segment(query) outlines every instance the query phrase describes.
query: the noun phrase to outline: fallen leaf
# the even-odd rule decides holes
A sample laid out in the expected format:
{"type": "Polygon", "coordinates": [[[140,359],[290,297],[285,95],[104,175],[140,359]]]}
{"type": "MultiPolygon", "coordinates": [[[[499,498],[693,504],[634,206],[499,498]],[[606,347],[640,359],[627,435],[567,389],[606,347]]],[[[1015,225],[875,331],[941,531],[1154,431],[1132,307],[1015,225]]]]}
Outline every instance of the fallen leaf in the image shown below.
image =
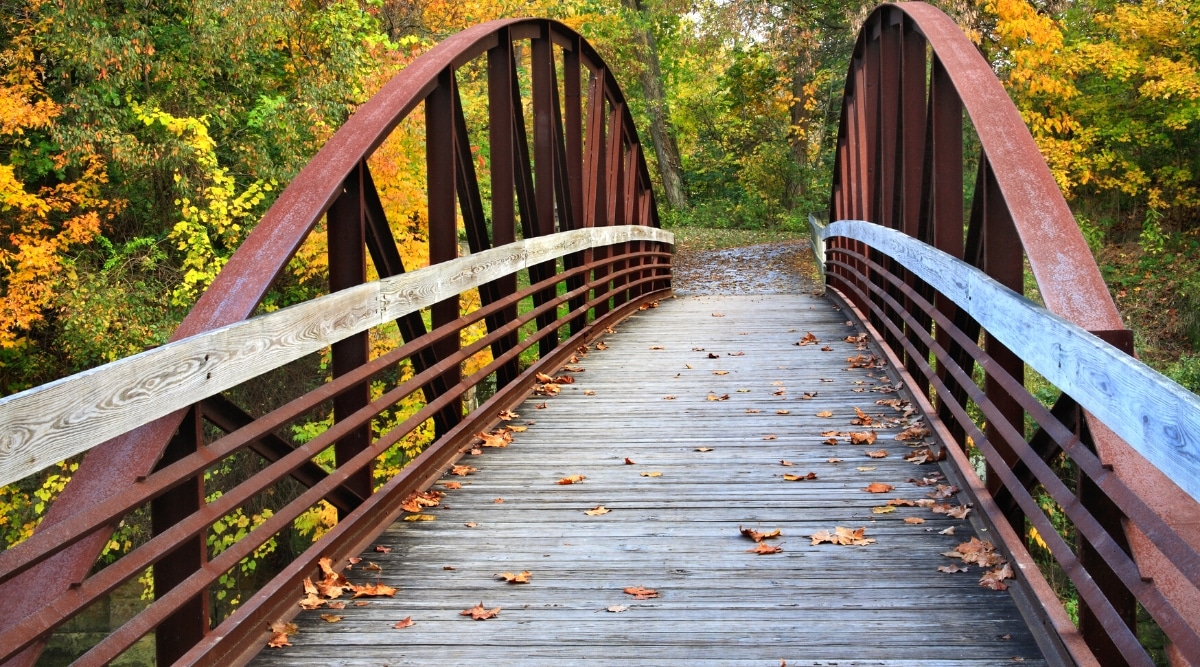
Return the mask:
{"type": "MultiPolygon", "coordinates": [[[[508,425],[504,428],[511,432],[524,432],[528,430],[527,426],[508,425]]],[[[525,423],[530,424],[535,423],[531,421],[528,421],[525,423]]]]}
{"type": "Polygon", "coordinates": [[[271,624],[268,629],[272,634],[267,645],[272,648],[279,648],[285,646],[291,646],[288,637],[298,632],[298,626],[293,623],[287,623],[280,621],[271,624]]]}
{"type": "Polygon", "coordinates": [[[826,352],[830,352],[834,349],[828,346],[823,346],[820,351],[826,352]]]}
{"type": "Polygon", "coordinates": [[[299,602],[299,606],[303,609],[308,610],[314,610],[323,607],[326,603],[326,601],[319,598],[315,592],[307,595],[299,602]]]}
{"type": "Polygon", "coordinates": [[[595,396],[596,392],[592,390],[584,390],[583,394],[586,396],[595,396]]]}
{"type": "Polygon", "coordinates": [[[761,409],[747,409],[746,408],[745,413],[750,414],[754,414],[761,413],[761,409]]]}
{"type": "Polygon", "coordinates": [[[968,572],[969,567],[955,563],[950,563],[952,564],[937,567],[937,571],[947,573],[968,572]]]}
{"type": "Polygon", "coordinates": [[[470,465],[455,465],[450,469],[450,474],[457,476],[466,476],[478,470],[470,465]]]}
{"type": "Polygon", "coordinates": [[[707,397],[707,401],[724,401],[729,399],[729,394],[725,394],[721,396],[718,396],[710,392],[707,397]]]}
{"type": "Polygon", "coordinates": [[[850,432],[849,436],[851,444],[856,445],[870,445],[874,443],[877,438],[877,434],[873,431],[869,431],[865,432],[850,432]]]}
{"type": "Polygon", "coordinates": [[[412,627],[414,623],[410,615],[404,619],[396,623],[393,627],[395,629],[402,629],[412,627]]]}
{"type": "Polygon", "coordinates": [[[496,497],[493,502],[497,504],[503,503],[504,501],[505,500],[501,497],[496,497]]]}
{"type": "Polygon", "coordinates": [[[799,346],[805,346],[819,344],[819,341],[813,333],[807,332],[805,336],[799,341],[793,344],[799,346]]]}
{"type": "Polygon", "coordinates": [[[339,615],[329,614],[321,614],[320,618],[328,623],[336,623],[341,621],[344,617],[339,615]]]}
{"type": "Polygon", "coordinates": [[[814,399],[818,396],[818,392],[804,392],[801,397],[801,399],[806,400],[810,400],[814,399]]]}
{"type": "Polygon", "coordinates": [[[869,426],[873,424],[873,419],[868,415],[863,412],[857,406],[854,409],[857,416],[856,419],[852,420],[850,424],[856,425],[869,426]]]}
{"type": "Polygon", "coordinates": [[[560,485],[569,485],[579,483],[586,479],[586,476],[582,475],[573,475],[559,479],[556,483],[560,485]]]}
{"type": "Polygon", "coordinates": [[[843,462],[843,459],[837,458],[828,458],[830,459],[826,459],[827,463],[838,463],[843,462]]]}
{"type": "Polygon", "coordinates": [[[511,584],[525,584],[530,583],[531,574],[528,570],[515,574],[508,572],[494,575],[494,577],[511,584]]]}
{"type": "Polygon", "coordinates": [[[498,607],[491,609],[486,609],[481,601],[478,605],[460,612],[461,616],[469,616],[475,620],[486,620],[497,616],[502,609],[498,607]]]}
{"type": "Polygon", "coordinates": [[[980,580],[980,585],[989,589],[1002,591],[1007,590],[1008,586],[1002,581],[1014,578],[1014,573],[1010,565],[1006,563],[1003,566],[996,568],[985,573],[980,580]]]}
{"type": "Polygon", "coordinates": [[[625,458],[624,459],[624,463],[627,465],[636,465],[636,463],[629,458],[627,457],[625,458]]]}
{"type": "Polygon", "coordinates": [[[634,599],[641,600],[660,597],[657,591],[653,589],[649,589],[641,586],[636,587],[627,587],[623,589],[623,592],[634,597],[634,599]]]}
{"type": "Polygon", "coordinates": [[[959,519],[965,519],[971,510],[970,506],[963,505],[955,507],[946,512],[951,517],[959,519]]]}
{"type": "Polygon", "coordinates": [[[596,349],[601,351],[604,350],[608,349],[608,348],[607,344],[603,341],[601,341],[596,344],[596,349]]]}
{"type": "Polygon", "coordinates": [[[477,522],[467,522],[463,525],[469,528],[473,528],[477,526],[477,522]]]}
{"type": "Polygon", "coordinates": [[[696,450],[694,451],[703,452],[708,452],[713,450],[712,448],[708,447],[699,447],[694,449],[696,450]]]}
{"type": "Polygon", "coordinates": [[[900,441],[915,441],[923,439],[931,434],[930,429],[919,425],[914,425],[905,429],[896,435],[893,439],[900,441]]]}
{"type": "Polygon", "coordinates": [[[933,491],[926,494],[928,497],[936,499],[947,499],[958,493],[959,489],[957,486],[952,485],[938,484],[933,491]]]}
{"type": "Polygon", "coordinates": [[[651,472],[642,472],[638,474],[643,477],[661,477],[663,473],[656,471],[651,472]]]}
{"type": "Polygon", "coordinates": [[[877,514],[886,514],[894,512],[897,507],[889,505],[888,506],[872,507],[872,513],[877,514]]]}
{"type": "Polygon", "coordinates": [[[766,555],[775,554],[783,551],[782,546],[775,546],[760,542],[756,547],[747,550],[747,552],[754,553],[758,555],[766,555]]]}
{"type": "Polygon", "coordinates": [[[560,385],[552,383],[545,384],[540,384],[535,386],[533,394],[547,396],[555,396],[559,394],[561,390],[560,385]]]}
{"type": "Polygon", "coordinates": [[[366,571],[382,572],[382,567],[372,562],[368,562],[368,563],[364,568],[365,572],[366,571]]]}
{"type": "Polygon", "coordinates": [[[769,434],[761,438],[765,441],[769,441],[776,440],[777,436],[773,434],[769,434]]]}
{"type": "Polygon", "coordinates": [[[783,466],[791,466],[795,465],[791,462],[786,460],[781,460],[780,463],[783,466]]]}
{"type": "Polygon", "coordinates": [[[781,533],[780,529],[776,529],[766,532],[762,532],[749,528],[739,527],[741,534],[757,543],[765,539],[770,539],[780,537],[781,533]]]}
{"type": "Polygon", "coordinates": [[[839,441],[835,438],[831,437],[822,442],[824,443],[823,444],[834,446],[838,444],[839,441]]]}
{"type": "Polygon", "coordinates": [[[815,472],[810,472],[805,475],[784,474],[782,478],[786,481],[799,481],[816,480],[818,477],[815,472]]]}
{"type": "Polygon", "coordinates": [[[368,597],[380,597],[382,596],[393,597],[397,589],[387,585],[379,583],[371,583],[359,587],[355,587],[353,598],[368,597]]]}
{"type": "Polygon", "coordinates": [[[722,313],[712,313],[712,317],[723,317],[726,316],[722,313]]]}
{"type": "Polygon", "coordinates": [[[650,346],[649,350],[663,350],[666,349],[662,346],[650,346]]]}
{"type": "Polygon", "coordinates": [[[460,489],[463,485],[459,482],[455,481],[448,481],[441,483],[448,489],[460,489]]]}
{"type": "Polygon", "coordinates": [[[826,530],[818,531],[811,536],[811,545],[818,545],[825,542],[845,546],[864,546],[876,543],[875,539],[865,537],[865,526],[857,529],[851,529],[838,526],[832,533],[826,530]]]}
{"type": "Polygon", "coordinates": [[[623,605],[611,605],[613,606],[606,607],[606,611],[614,613],[620,613],[628,610],[630,607],[623,605]]]}
{"type": "Polygon", "coordinates": [[[833,412],[827,410],[816,413],[816,416],[822,418],[829,418],[833,416],[833,412]]]}
{"type": "Polygon", "coordinates": [[[877,470],[877,466],[859,466],[855,469],[860,472],[864,472],[873,471],[877,470]]]}
{"type": "Polygon", "coordinates": [[[500,420],[507,421],[518,418],[520,415],[509,410],[503,410],[498,413],[498,417],[500,420]]]}
{"type": "Polygon", "coordinates": [[[912,500],[906,499],[892,499],[887,501],[887,505],[900,506],[916,506],[916,502],[912,500]]]}
{"type": "Polygon", "coordinates": [[[905,455],[904,458],[914,464],[921,464],[943,460],[945,459],[946,453],[944,447],[939,453],[935,454],[931,448],[924,448],[912,451],[905,455]]]}
{"type": "Polygon", "coordinates": [[[599,505],[591,509],[584,512],[586,515],[593,516],[603,515],[608,513],[612,511],[602,505],[599,505]]]}
{"type": "Polygon", "coordinates": [[[663,397],[663,400],[674,400],[677,398],[673,395],[667,395],[663,397]]]}
{"type": "Polygon", "coordinates": [[[946,535],[955,535],[955,526],[951,526],[943,530],[939,531],[939,534],[946,535]]]}
{"type": "Polygon", "coordinates": [[[864,490],[870,493],[886,493],[892,491],[895,487],[889,484],[878,482],[872,482],[864,490]]]}
{"type": "Polygon", "coordinates": [[[712,371],[714,372],[712,374],[721,376],[730,374],[729,373],[729,371],[720,370],[716,371],[712,371]]]}
{"type": "Polygon", "coordinates": [[[925,519],[918,517],[907,517],[904,519],[904,523],[912,525],[917,525],[925,523],[925,519]]]}
{"type": "Polygon", "coordinates": [[[719,359],[720,355],[713,353],[709,353],[706,357],[706,358],[713,359],[719,359]]]}
{"type": "Polygon", "coordinates": [[[585,372],[585,368],[581,367],[567,365],[562,367],[561,371],[562,370],[566,372],[571,372],[576,373],[585,372]]]}
{"type": "MultiPolygon", "coordinates": [[[[512,441],[512,435],[509,429],[490,432],[483,432],[477,433],[475,437],[480,440],[483,447],[502,448],[507,447],[512,441]]],[[[523,431],[525,427],[517,427],[523,431]]]]}
{"type": "Polygon", "coordinates": [[[791,411],[787,410],[777,410],[776,413],[778,415],[789,415],[791,411]]]}
{"type": "Polygon", "coordinates": [[[888,451],[881,449],[877,450],[869,451],[864,452],[866,456],[873,458],[884,458],[888,456],[888,451]]]}
{"type": "Polygon", "coordinates": [[[450,571],[454,571],[457,569],[453,566],[443,566],[443,570],[450,571]]]}
{"type": "Polygon", "coordinates": [[[733,357],[737,357],[744,356],[746,352],[742,351],[736,351],[738,352],[727,353],[727,356],[733,357]]]}
{"type": "Polygon", "coordinates": [[[404,517],[404,521],[414,522],[419,521],[432,521],[436,520],[436,516],[429,514],[412,514],[404,517]]]}
{"type": "Polygon", "coordinates": [[[390,553],[392,550],[392,548],[387,546],[381,545],[377,545],[374,547],[374,551],[380,553],[390,553]]]}
{"type": "Polygon", "coordinates": [[[545,409],[548,407],[547,403],[543,402],[541,403],[535,404],[535,409],[545,409]]]}

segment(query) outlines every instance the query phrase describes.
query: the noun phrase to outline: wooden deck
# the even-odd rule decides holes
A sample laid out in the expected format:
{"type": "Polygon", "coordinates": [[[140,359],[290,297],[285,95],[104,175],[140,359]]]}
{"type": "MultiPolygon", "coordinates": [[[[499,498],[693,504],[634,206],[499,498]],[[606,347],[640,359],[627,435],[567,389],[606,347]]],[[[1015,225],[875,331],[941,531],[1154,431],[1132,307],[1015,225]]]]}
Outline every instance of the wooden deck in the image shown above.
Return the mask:
{"type": "Polygon", "coordinates": [[[749,296],[679,296],[624,322],[577,365],[585,368],[557,397],[528,399],[512,424],[529,426],[507,447],[463,460],[479,471],[458,480],[463,488],[447,491],[431,522],[399,522],[378,539],[391,553],[368,551],[348,576],[358,584],[378,580],[399,589],[393,598],[372,598],[367,606],[301,612],[291,647],[263,650],[255,665],[568,665],[573,664],[708,665],[891,665],[1046,664],[1010,593],[980,588],[981,567],[950,575],[935,568],[955,562],[941,554],[976,534],[980,526],[915,506],[875,515],[889,498],[920,499],[931,489],[907,481],[939,470],[902,459],[912,449],[892,438],[904,424],[878,429],[878,441],[870,447],[825,443],[824,431],[866,431],[852,424],[856,406],[878,421],[901,414],[876,400],[897,398],[882,370],[847,369],[847,357],[862,353],[842,338],[857,332],[824,298],[782,294],[749,296]],[[809,534],[838,527],[859,528],[878,542],[867,546],[810,545],[809,534]],[[781,554],[756,555],[738,527],[780,531],[781,554]],[[478,604],[503,608],[495,618],[477,622],[459,613],[478,604]],[[505,584],[496,573],[530,571],[529,584],[505,584]],[[659,597],[636,601],[624,587],[654,588],[659,597]],[[878,495],[863,490],[872,481],[892,484],[896,490],[878,495]],[[786,481],[782,475],[811,473],[817,480],[786,481]],[[583,512],[600,504],[612,511],[592,517],[583,512]],[[795,346],[810,331],[821,344],[795,346]],[[866,450],[886,449],[886,459],[867,458],[866,450]],[[559,485],[557,479],[585,475],[579,484],[559,485]],[[334,624],[320,620],[329,612],[344,617],[334,624]],[[369,561],[383,568],[381,574],[362,570],[369,561]],[[413,627],[392,628],[408,616],[413,627]]]}

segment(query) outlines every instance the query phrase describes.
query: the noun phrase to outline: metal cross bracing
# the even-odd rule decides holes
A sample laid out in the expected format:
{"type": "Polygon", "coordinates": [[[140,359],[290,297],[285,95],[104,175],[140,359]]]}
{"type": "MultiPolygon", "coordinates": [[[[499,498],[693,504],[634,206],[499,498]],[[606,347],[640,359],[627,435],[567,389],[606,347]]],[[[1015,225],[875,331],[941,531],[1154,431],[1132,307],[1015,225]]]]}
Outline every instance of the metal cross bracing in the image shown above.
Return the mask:
{"type": "MultiPolygon", "coordinates": [[[[33,537],[0,556],[0,665],[32,665],[49,635],[121,585],[150,571],[157,599],[78,658],[78,665],[103,665],[152,634],[159,664],[234,664],[248,662],[265,643],[267,623],[293,616],[300,584],[325,556],[342,567],[400,515],[406,497],[433,484],[480,431],[603,329],[671,290],[671,234],[660,230],[650,179],[624,98],[602,60],[575,32],[553,21],[522,19],[488,23],[456,34],[413,63],[356,112],[286,189],[165,346],[0,401],[0,484],[86,451],[82,464],[33,537]],[[430,267],[404,267],[368,160],[405,116],[421,105],[425,117],[430,267]],[[336,510],[338,523],[223,619],[211,619],[214,582],[323,501],[336,510]],[[329,294],[273,313],[251,317],[306,237],[323,218],[328,235],[329,294]],[[328,348],[333,381],[301,387],[260,411],[238,403],[238,388],[271,381],[273,372],[328,348]],[[373,490],[372,460],[428,422],[438,438],[395,477],[373,490]],[[270,517],[220,553],[210,553],[206,538],[215,524],[278,490],[270,517]],[[464,115],[456,72],[477,58],[486,74],[487,128],[472,128],[464,115]],[[138,512],[149,513],[152,536],[112,564],[96,563],[116,524],[138,512]],[[242,482],[211,498],[204,472],[251,451],[255,466],[242,482]],[[283,434],[294,421],[332,412],[333,425],[297,447],[283,434]],[[490,201],[486,209],[470,141],[487,134],[490,201]],[[419,391],[424,407],[398,425],[379,426],[393,405],[419,391]],[[389,351],[369,348],[370,331],[394,324],[402,339],[389,351]],[[463,377],[464,361],[485,349],[492,359],[463,377]],[[337,466],[331,473],[312,460],[332,446],[337,466]],[[496,392],[474,410],[466,399],[476,387],[496,392]],[[460,296],[477,289],[481,308],[464,313],[460,296]],[[483,322],[487,335],[464,344],[462,331],[483,322]],[[381,280],[367,282],[368,258],[381,280]],[[459,228],[470,251],[460,258],[459,228]]],[[[873,335],[919,406],[993,538],[1017,566],[1018,586],[1037,602],[1030,614],[1078,664],[1151,664],[1135,629],[1139,608],[1165,632],[1174,664],[1200,663],[1200,530],[1195,521],[1200,484],[1200,402],[1131,359],[1132,344],[1062,196],[1011,102],[988,65],[949,18],[921,2],[876,8],[862,28],[847,77],[830,204],[831,224],[822,237],[829,293],[873,335]],[[1079,591],[1079,626],[1075,627],[1030,555],[1032,528],[1046,546],[1045,553],[1079,591]],[[1043,406],[1026,389],[1026,364],[1062,391],[1052,406],[1043,406]],[[963,130],[970,124],[982,148],[978,157],[964,155],[963,130]],[[1022,299],[1028,266],[1045,311],[1022,299]],[[976,169],[973,199],[963,203],[964,161],[976,169]],[[1078,538],[1058,534],[1048,512],[1063,515],[1078,538]],[[979,452],[984,470],[977,478],[969,456],[979,452]]]]}

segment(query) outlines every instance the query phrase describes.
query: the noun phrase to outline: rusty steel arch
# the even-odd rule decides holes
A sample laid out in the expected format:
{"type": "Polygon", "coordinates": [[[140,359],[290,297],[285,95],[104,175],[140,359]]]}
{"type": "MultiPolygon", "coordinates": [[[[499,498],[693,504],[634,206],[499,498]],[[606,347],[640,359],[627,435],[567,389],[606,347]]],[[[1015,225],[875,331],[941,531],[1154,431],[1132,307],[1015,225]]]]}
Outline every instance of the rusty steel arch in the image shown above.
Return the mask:
{"type": "MultiPolygon", "coordinates": [[[[458,255],[457,219],[461,215],[471,253],[513,242],[517,237],[532,238],[562,231],[617,225],[659,226],[657,207],[636,129],[617,81],[595,50],[575,31],[556,21],[529,18],[492,21],[458,32],[418,58],[357,109],[286,188],[172,335],[172,342],[249,318],[321,218],[327,219],[331,292],[365,282],[368,257],[381,278],[416,268],[403,266],[366,161],[408,114],[422,104],[425,111],[430,264],[444,262],[458,255]],[[486,58],[492,197],[490,215],[484,210],[456,79],[457,69],[480,57],[486,58]],[[528,134],[514,43],[527,42],[532,85],[532,137],[528,134]]],[[[92,449],[38,530],[69,523],[90,508],[113,502],[115,496],[173,461],[196,456],[201,417],[229,432],[252,418],[219,397],[164,417],[92,449]]],[[[568,254],[563,261],[572,312],[584,311],[568,322],[572,337],[588,327],[587,309],[599,319],[626,311],[645,295],[669,289],[666,255],[658,243],[637,241],[568,254]]],[[[194,622],[208,614],[198,595],[163,621],[134,621],[104,643],[127,646],[145,632],[159,632],[159,662],[212,662],[201,650],[220,645],[220,655],[241,654],[261,631],[256,622],[211,630],[194,622]]],[[[112,530],[102,528],[2,581],[0,599],[13,600],[36,588],[49,604],[87,578],[112,530]]],[[[530,283],[549,285],[532,294],[535,305],[547,310],[537,316],[538,330],[554,331],[538,340],[540,357],[548,361],[562,354],[555,322],[554,261],[530,268],[530,283]]],[[[197,477],[151,500],[156,533],[204,507],[203,490],[197,477]]],[[[184,580],[203,565],[204,533],[179,544],[156,575],[159,594],[184,580]]],[[[489,333],[516,319],[516,275],[509,275],[480,287],[482,305],[497,304],[487,320],[489,333]]],[[[368,357],[365,331],[333,345],[333,376],[364,372],[368,357]]],[[[327,498],[345,515],[372,494],[371,480],[365,468],[327,498]]],[[[411,358],[417,373],[447,365],[444,358],[458,351],[458,342],[443,340],[411,358]]],[[[367,404],[366,382],[334,399],[337,421],[367,404]]],[[[461,316],[457,296],[432,306],[432,329],[449,326],[461,316]]],[[[458,368],[449,368],[422,387],[429,402],[460,381],[458,368]]],[[[456,397],[434,416],[439,436],[453,430],[463,413],[456,397]]],[[[15,604],[0,606],[0,634],[29,619],[31,611],[15,604]]],[[[338,460],[361,451],[369,435],[362,427],[337,442],[338,460]]],[[[427,333],[419,315],[412,314],[397,322],[406,343],[427,333]]],[[[495,373],[500,388],[522,377],[514,353],[495,373]]],[[[28,665],[36,661],[44,635],[4,665],[28,665]]],[[[497,359],[514,348],[516,332],[490,343],[497,359]]],[[[82,662],[105,661],[119,646],[82,662]]]]}
{"type": "MultiPolygon", "coordinates": [[[[1036,282],[1038,295],[1049,310],[1132,355],[1132,333],[1126,329],[1072,213],[1020,115],[989,64],[951,18],[923,2],[903,2],[876,7],[861,27],[848,71],[837,142],[829,211],[830,220],[865,220],[903,232],[976,267],[1023,295],[1026,261],[1036,282]],[[980,147],[971,202],[964,200],[964,129],[973,130],[980,147]]],[[[897,264],[858,242],[838,238],[845,270],[834,267],[830,284],[848,287],[846,296],[863,313],[873,313],[888,298],[905,305],[919,325],[909,324],[902,341],[918,353],[899,353],[920,391],[933,400],[955,441],[965,442],[963,430],[950,417],[948,402],[966,405],[966,391],[939,366],[936,374],[948,391],[937,397],[917,368],[930,334],[968,369],[975,363],[949,335],[881,274],[897,271],[897,264]]],[[[1096,554],[1097,544],[1081,544],[1079,557],[1108,599],[1105,610],[1091,609],[1081,601],[1081,633],[1068,640],[1068,648],[1077,660],[1119,664],[1120,657],[1141,652],[1131,631],[1137,603],[1096,554]]],[[[1101,460],[1194,549],[1200,549],[1195,502],[1173,482],[1089,414],[1090,435],[1101,460]]],[[[1143,578],[1152,582],[1178,612],[1166,621],[1195,628],[1200,612],[1200,594],[1139,529],[1113,509],[1104,520],[1112,541],[1105,547],[1132,550],[1143,578]]],[[[1023,432],[1025,412],[988,372],[985,395],[1012,429],[1023,432]]],[[[987,474],[987,488],[1018,541],[1024,538],[1025,517],[994,474],[987,474]]],[[[985,349],[993,368],[1019,383],[1025,375],[1023,362],[984,332],[985,349]]],[[[935,310],[971,336],[979,337],[980,327],[939,294],[935,310]]],[[[991,422],[984,431],[1006,463],[1017,462],[1014,448],[991,422]]],[[[1061,633],[1075,632],[1065,614],[1049,610],[1061,633]]],[[[895,350],[901,341],[871,314],[870,318],[895,350]]],[[[1037,594],[1045,600],[1054,598],[1045,586],[1037,594]]],[[[925,287],[927,300],[934,303],[935,295],[925,287]]]]}

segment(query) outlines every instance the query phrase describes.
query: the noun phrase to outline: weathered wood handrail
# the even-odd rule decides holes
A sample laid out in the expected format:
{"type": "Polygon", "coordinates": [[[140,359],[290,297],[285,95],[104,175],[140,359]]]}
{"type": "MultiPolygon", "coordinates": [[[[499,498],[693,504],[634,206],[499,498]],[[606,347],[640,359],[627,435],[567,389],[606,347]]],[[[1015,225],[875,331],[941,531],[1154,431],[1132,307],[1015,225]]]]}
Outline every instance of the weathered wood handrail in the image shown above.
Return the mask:
{"type": "Polygon", "coordinates": [[[1194,499],[1200,502],[1200,397],[1103,340],[999,283],[981,270],[898,231],[862,221],[836,221],[822,231],[823,238],[840,237],[860,241],[892,258],[965,310],[978,324],[1036,371],[1095,416],[1162,471],[1194,499]]]}
{"type": "Polygon", "coordinates": [[[345,338],[428,307],[437,302],[537,264],[581,251],[638,241],[673,243],[673,235],[656,227],[626,226],[580,229],[517,242],[407,273],[356,286],[287,308],[180,340],[0,400],[0,485],[10,483],[174,411],[221,392],[345,338]]]}

